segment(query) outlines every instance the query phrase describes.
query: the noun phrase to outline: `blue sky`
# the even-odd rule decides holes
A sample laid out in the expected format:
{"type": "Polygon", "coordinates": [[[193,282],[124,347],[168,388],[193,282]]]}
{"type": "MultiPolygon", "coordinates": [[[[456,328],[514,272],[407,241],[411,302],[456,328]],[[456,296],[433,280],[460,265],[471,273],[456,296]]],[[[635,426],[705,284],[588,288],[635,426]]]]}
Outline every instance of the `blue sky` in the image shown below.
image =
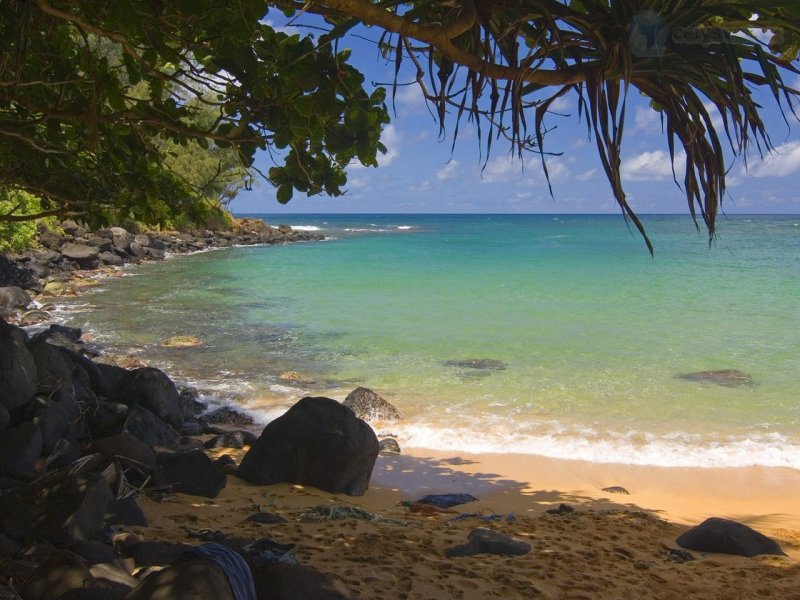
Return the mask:
{"type": "MultiPolygon", "coordinates": [[[[553,190],[551,198],[538,155],[530,155],[523,163],[509,156],[508,146],[497,140],[485,169],[476,132],[472,127],[463,122],[455,148],[451,154],[452,130],[448,130],[444,140],[438,138],[438,128],[416,85],[399,88],[391,124],[383,132],[382,141],[389,151],[379,158],[379,168],[349,167],[347,193],[339,197],[296,195],[286,207],[275,200],[275,190],[263,180],[251,191],[241,193],[230,206],[235,213],[563,213],[620,213],[598,159],[594,139],[588,138],[585,120],[578,121],[576,97],[563,97],[553,108],[567,117],[554,114],[546,123],[555,129],[545,137],[545,151],[563,154],[547,158],[553,190]]],[[[757,154],[749,157],[747,169],[741,159],[733,162],[729,171],[727,196],[723,204],[724,213],[800,213],[800,123],[788,112],[788,127],[772,97],[768,94],[760,95],[764,118],[776,152],[762,160],[757,154]]],[[[673,181],[665,135],[661,132],[660,117],[635,90],[630,90],[623,156],[623,179],[629,202],[637,213],[688,213],[685,197],[673,181]]],[[[394,66],[378,56],[376,49],[355,40],[352,63],[367,75],[367,82],[392,82],[394,66]]],[[[258,164],[265,171],[271,165],[263,155],[258,164]]],[[[800,87],[800,78],[790,76],[796,87],[800,87]]],[[[675,161],[680,182],[680,161],[675,161]]],[[[367,32],[374,39],[380,34],[367,32]]]]}

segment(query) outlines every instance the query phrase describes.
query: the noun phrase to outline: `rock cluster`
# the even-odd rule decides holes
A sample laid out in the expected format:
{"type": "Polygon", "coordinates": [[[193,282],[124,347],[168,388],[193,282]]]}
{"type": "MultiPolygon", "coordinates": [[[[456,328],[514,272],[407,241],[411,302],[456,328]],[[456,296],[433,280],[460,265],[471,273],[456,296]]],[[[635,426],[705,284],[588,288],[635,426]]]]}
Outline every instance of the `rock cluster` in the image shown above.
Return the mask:
{"type": "MultiPolygon", "coordinates": [[[[226,408],[207,413],[192,389],[179,390],[166,374],[152,366],[129,369],[104,364],[86,356],[80,330],[54,326],[31,337],[24,330],[0,319],[0,561],[14,558],[5,568],[26,568],[24,598],[67,597],[70,589],[90,587],[103,597],[151,598],[150,587],[164,582],[147,579],[147,586],[120,566],[118,558],[125,557],[137,568],[168,565],[187,549],[186,545],[111,539],[119,527],[148,525],[136,499],[142,493],[178,493],[214,498],[225,485],[230,465],[210,459],[203,448],[258,446],[259,440],[252,432],[235,427],[252,425],[251,419],[226,408]],[[47,588],[48,580],[64,587],[62,596],[47,588]],[[185,435],[211,434],[205,442],[185,435]],[[29,553],[35,551],[43,554],[32,561],[29,553]]],[[[295,406],[287,420],[309,433],[305,438],[278,425],[270,429],[283,439],[283,448],[272,448],[267,456],[251,449],[260,467],[271,460],[287,482],[307,476],[308,464],[295,461],[298,441],[328,457],[324,471],[312,474],[308,483],[324,489],[327,481],[336,482],[337,490],[355,494],[366,489],[377,452],[377,440],[370,427],[337,401],[324,398],[306,399],[295,406]],[[287,470],[286,465],[296,463],[298,473],[287,470]]],[[[263,581],[266,566],[242,552],[250,566],[259,565],[253,575],[258,596],[284,580],[309,577],[306,587],[311,595],[328,588],[332,598],[350,598],[348,591],[335,591],[333,579],[298,565],[282,567],[267,581],[263,581]]],[[[210,565],[202,562],[184,584],[201,586],[198,597],[227,597],[214,587],[223,582],[210,565]]]]}
{"type": "Polygon", "coordinates": [[[293,230],[289,225],[273,227],[258,219],[236,220],[234,228],[228,231],[205,231],[193,234],[173,231],[134,233],[118,226],[92,231],[73,221],[62,221],[56,230],[42,230],[38,236],[39,248],[7,256],[0,255],[0,317],[16,319],[25,325],[45,321],[47,314],[35,314],[40,311],[26,311],[31,302],[31,296],[42,292],[52,296],[74,294],[74,286],[68,281],[81,271],[118,267],[126,264],[160,260],[169,254],[184,254],[208,249],[242,245],[274,244],[325,239],[320,233],[293,230]]]}

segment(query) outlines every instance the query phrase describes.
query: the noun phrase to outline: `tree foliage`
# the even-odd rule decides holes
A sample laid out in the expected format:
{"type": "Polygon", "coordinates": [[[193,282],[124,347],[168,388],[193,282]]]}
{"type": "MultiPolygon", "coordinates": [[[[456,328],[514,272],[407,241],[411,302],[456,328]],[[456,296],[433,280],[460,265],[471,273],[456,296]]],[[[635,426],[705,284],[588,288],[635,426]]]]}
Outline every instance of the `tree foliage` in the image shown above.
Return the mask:
{"type": "MultiPolygon", "coordinates": [[[[243,168],[251,168],[257,150],[276,153],[276,165],[266,175],[285,202],[294,192],[340,194],[345,181],[344,168],[353,158],[374,166],[381,125],[388,121],[382,90],[367,94],[362,74],[347,64],[348,52],[335,53],[330,46],[315,47],[311,40],[277,32],[261,22],[268,5],[258,0],[149,2],[138,0],[12,0],[0,4],[0,185],[38,194],[46,205],[43,214],[77,215],[94,224],[127,216],[143,222],[161,222],[176,214],[191,214],[199,207],[197,183],[170,170],[169,145],[234,148],[243,168]],[[201,105],[214,111],[211,124],[196,118],[201,105]]],[[[28,215],[4,215],[7,221],[28,215]]]]}
{"type": "Polygon", "coordinates": [[[743,155],[753,143],[760,152],[772,148],[754,90],[765,89],[784,110],[791,109],[798,92],[784,81],[785,74],[796,75],[800,41],[800,4],[774,1],[710,0],[311,0],[149,1],[143,0],[11,0],[0,4],[0,183],[40,194],[51,211],[101,220],[116,211],[148,222],[195,210],[201,181],[180,176],[168,158],[177,146],[232,150],[243,168],[252,168],[257,151],[270,152],[276,165],[263,176],[277,188],[278,201],[287,202],[294,192],[340,194],[346,181],[344,167],[352,160],[375,166],[380,130],[388,121],[383,89],[366,92],[363,75],[348,63],[347,38],[366,24],[383,32],[379,47],[401,77],[402,65],[411,65],[418,85],[435,110],[442,131],[449,126],[454,142],[465,118],[475,122],[488,155],[497,139],[510,143],[515,152],[538,151],[546,174],[543,148],[547,113],[556,99],[571,92],[580,97],[579,113],[595,143],[613,192],[623,212],[644,232],[624,193],[621,176],[621,155],[628,95],[633,87],[660,112],[671,155],[686,154],[683,187],[692,216],[702,219],[711,234],[725,190],[726,152],[743,155]],[[310,13],[323,17],[326,31],[316,40],[274,30],[263,17],[277,7],[288,16],[310,13]],[[713,108],[722,116],[721,132],[711,120],[713,108]],[[766,43],[753,33],[760,29],[774,34],[766,43]],[[197,118],[201,106],[212,115],[211,120],[197,118]]]}

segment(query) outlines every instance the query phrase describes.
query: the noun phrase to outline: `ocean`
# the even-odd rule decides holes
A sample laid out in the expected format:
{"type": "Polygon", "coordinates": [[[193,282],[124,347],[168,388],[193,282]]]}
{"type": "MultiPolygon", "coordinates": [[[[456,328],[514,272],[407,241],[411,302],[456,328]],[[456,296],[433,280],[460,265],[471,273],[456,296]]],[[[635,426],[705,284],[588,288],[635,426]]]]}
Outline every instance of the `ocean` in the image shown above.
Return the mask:
{"type": "Polygon", "coordinates": [[[125,269],[125,277],[105,279],[94,293],[65,303],[68,324],[82,327],[109,351],[138,353],[182,383],[197,386],[212,403],[237,403],[266,424],[304,395],[325,395],[341,400],[356,386],[371,387],[405,414],[401,422],[375,425],[379,432],[397,435],[401,446],[465,452],[519,453],[588,461],[648,465],[706,467],[760,465],[800,469],[800,216],[722,216],[714,243],[686,215],[643,217],[656,251],[652,258],[638,234],[614,215],[261,215],[271,225],[286,223],[330,236],[323,242],[216,250],[125,269]],[[163,348],[163,340],[175,335],[197,336],[203,343],[195,348],[163,348]],[[715,370],[740,372],[736,378],[709,381],[680,375],[715,370]]]}

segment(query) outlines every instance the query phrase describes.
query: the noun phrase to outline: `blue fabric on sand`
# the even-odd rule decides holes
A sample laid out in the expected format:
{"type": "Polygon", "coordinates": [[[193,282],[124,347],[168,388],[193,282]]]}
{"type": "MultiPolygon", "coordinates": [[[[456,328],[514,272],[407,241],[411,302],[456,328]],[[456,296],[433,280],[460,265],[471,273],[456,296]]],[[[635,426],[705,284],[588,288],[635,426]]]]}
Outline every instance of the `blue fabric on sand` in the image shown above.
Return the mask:
{"type": "Polygon", "coordinates": [[[235,600],[257,600],[254,582],[249,566],[241,555],[228,547],[213,542],[203,544],[187,551],[186,556],[198,556],[212,561],[220,567],[225,574],[233,593],[235,600]]]}

